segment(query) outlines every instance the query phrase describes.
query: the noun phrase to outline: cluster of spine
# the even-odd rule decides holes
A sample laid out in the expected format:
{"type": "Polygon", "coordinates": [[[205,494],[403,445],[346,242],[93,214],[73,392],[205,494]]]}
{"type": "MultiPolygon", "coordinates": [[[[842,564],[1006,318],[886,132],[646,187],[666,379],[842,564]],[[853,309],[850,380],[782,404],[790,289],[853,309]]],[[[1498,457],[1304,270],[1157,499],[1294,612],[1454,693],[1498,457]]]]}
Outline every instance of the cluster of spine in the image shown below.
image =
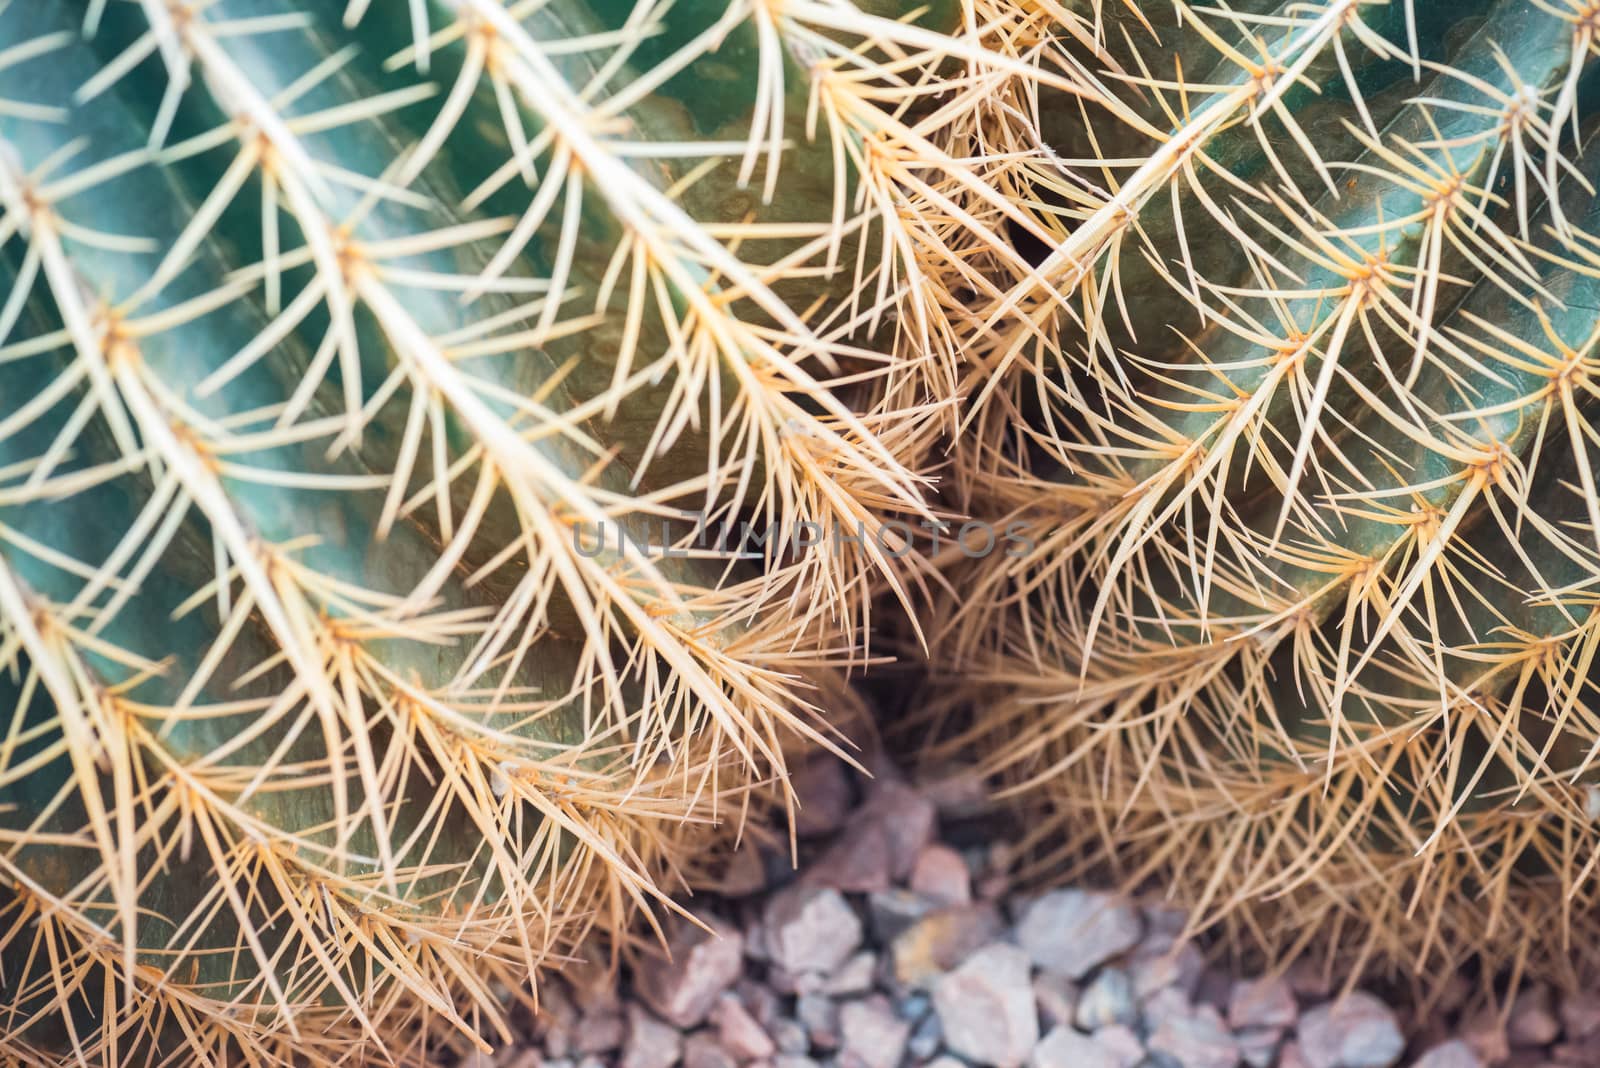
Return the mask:
{"type": "Polygon", "coordinates": [[[928,459],[950,427],[971,307],[948,283],[1030,272],[1004,226],[1052,232],[990,182],[967,152],[997,85],[1029,84],[1070,96],[1096,91],[1089,75],[986,46],[971,9],[867,10],[835,0],[610,3],[597,0],[18,0],[0,5],[0,980],[0,1057],[59,1064],[420,1062],[437,1040],[488,1047],[507,1033],[504,997],[577,940],[659,914],[710,827],[738,819],[796,744],[837,744],[817,709],[865,657],[870,594],[887,585],[908,598],[929,567],[897,531],[927,517],[928,459]],[[776,535],[808,524],[858,533],[850,543],[805,553],[776,535]],[[764,531],[753,554],[704,546],[706,528],[764,531]]]}
{"type": "Polygon", "coordinates": [[[1104,869],[1165,890],[1241,947],[1284,959],[1315,950],[1353,984],[1371,969],[1438,987],[1476,959],[1486,980],[1509,971],[1579,985],[1600,971],[1600,725],[1593,660],[1600,645],[1600,498],[1594,473],[1600,437],[1600,159],[1585,118],[1593,91],[1600,7],[1576,0],[1246,2],[1206,9],[1165,0],[1100,9],[1092,45],[1040,29],[1031,59],[1092,68],[1109,101],[1016,83],[1008,130],[1040,146],[1012,170],[1050,239],[996,301],[974,303],[985,326],[966,355],[951,491],[958,510],[994,523],[1027,522],[1032,552],[948,560],[952,590],[932,624],[934,697],[914,729],[938,725],[935,757],[980,753],[1017,803],[1034,807],[1038,874],[1104,869]]]}

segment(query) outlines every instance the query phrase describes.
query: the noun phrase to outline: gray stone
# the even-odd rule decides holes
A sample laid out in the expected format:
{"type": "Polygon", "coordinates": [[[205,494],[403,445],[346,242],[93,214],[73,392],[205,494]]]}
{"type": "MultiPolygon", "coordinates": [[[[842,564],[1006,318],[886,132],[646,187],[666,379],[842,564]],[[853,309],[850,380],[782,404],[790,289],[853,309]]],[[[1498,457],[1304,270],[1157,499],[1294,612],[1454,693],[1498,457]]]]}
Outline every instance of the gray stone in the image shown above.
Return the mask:
{"type": "Polygon", "coordinates": [[[864,950],[853,955],[842,965],[828,976],[823,989],[825,993],[836,996],[862,993],[871,989],[878,964],[878,958],[874,953],[864,950]]]}
{"type": "Polygon", "coordinates": [[[754,843],[746,842],[730,857],[717,886],[718,892],[728,897],[743,897],[757,894],[767,886],[766,862],[754,843]]]}
{"type": "Polygon", "coordinates": [[[1146,953],[1146,939],[1136,951],[1129,969],[1134,983],[1135,996],[1141,998],[1147,997],[1163,988],[1176,987],[1192,1000],[1205,968],[1205,960],[1192,944],[1175,945],[1153,953],[1146,953]]]}
{"type": "Polygon", "coordinates": [[[1233,985],[1228,998],[1227,1020],[1234,1029],[1253,1028],[1285,1028],[1294,1026],[1297,1016],[1297,1005],[1292,991],[1286,981],[1280,979],[1263,978],[1252,980],[1238,980],[1233,985]]]}
{"type": "Polygon", "coordinates": [[[1184,1068],[1236,1068],[1240,1060],[1239,1045],[1216,1009],[1209,1005],[1198,1005],[1189,1013],[1167,1013],[1153,1029],[1147,1041],[1149,1050],[1168,1055],[1184,1068]]]}
{"type": "Polygon", "coordinates": [[[1082,978],[1097,965],[1131,948],[1140,938],[1141,922],[1138,912],[1127,902],[1109,895],[1073,889],[1049,892],[1030,904],[1017,924],[1016,933],[1019,943],[1038,967],[1076,980],[1082,978]]]}
{"type": "Polygon", "coordinates": [[[738,1068],[738,1062],[711,1033],[702,1031],[689,1036],[685,1042],[683,1053],[683,1068],[738,1068]]]}
{"type": "Polygon", "coordinates": [[[682,1037],[677,1030],[634,1004],[628,1007],[628,1033],[617,1068],[671,1068],[679,1061],[682,1051],[682,1037]]]}
{"type": "Polygon", "coordinates": [[[1600,1033],[1600,994],[1586,992],[1564,996],[1558,1007],[1565,1035],[1569,1039],[1581,1039],[1600,1033]]]}
{"type": "Polygon", "coordinates": [[[1117,1024],[1129,1025],[1137,1021],[1138,1013],[1132,980],[1121,968],[1108,967],[1102,969],[1082,991],[1076,1005],[1073,1021],[1080,1030],[1091,1031],[1117,1024]]]}
{"type": "Polygon", "coordinates": [[[838,1004],[824,994],[805,994],[797,999],[795,1013],[796,1019],[806,1030],[813,1048],[829,1050],[838,1048],[840,1035],[840,1013],[838,1004]]]}
{"type": "Polygon", "coordinates": [[[893,974],[899,982],[909,985],[926,985],[943,973],[957,966],[971,954],[998,936],[1003,928],[998,911],[990,904],[941,909],[931,913],[895,938],[891,946],[893,974]]]}
{"type": "Polygon", "coordinates": [[[889,944],[903,932],[936,909],[935,903],[921,895],[908,890],[896,888],[869,893],[867,901],[869,924],[874,937],[883,944],[889,944]]]}
{"type": "Polygon", "coordinates": [[[1128,1068],[1133,1062],[1126,1059],[1121,1053],[1107,1048],[1095,1039],[1064,1026],[1053,1028],[1038,1044],[1032,1052],[1029,1063],[1034,1068],[1128,1068]]]}
{"type": "Polygon", "coordinates": [[[720,1044],[737,1060],[771,1057],[778,1048],[761,1023],[738,998],[732,995],[724,995],[713,1010],[712,1017],[717,1027],[720,1044]]]}
{"type": "Polygon", "coordinates": [[[795,830],[801,837],[813,837],[829,834],[844,825],[852,806],[851,790],[845,765],[836,756],[822,755],[810,760],[793,773],[790,781],[800,803],[795,812],[795,830]]]}
{"type": "Polygon", "coordinates": [[[1277,1056],[1278,1047],[1281,1042],[1284,1031],[1277,1027],[1253,1027],[1236,1031],[1235,1036],[1239,1046],[1241,1059],[1250,1068],[1271,1068],[1277,1056]]]}
{"type": "Polygon", "coordinates": [[[934,988],[934,1004],[944,1031],[946,1045],[951,1051],[975,1063],[1004,1068],[1016,1068],[1024,1062],[1038,1039],[1038,1021],[1033,1002],[1027,955],[1014,946],[994,942],[972,954],[959,968],[938,980],[934,988]]]}
{"type": "Polygon", "coordinates": [[[918,787],[921,793],[934,804],[938,815],[945,817],[977,816],[983,812],[991,797],[983,778],[970,767],[963,765],[941,770],[937,775],[919,782],[918,787]]]}
{"type": "Polygon", "coordinates": [[[773,964],[768,968],[767,983],[776,991],[782,994],[793,996],[825,992],[826,976],[817,971],[792,972],[778,964],[773,964]]]}
{"type": "Polygon", "coordinates": [[[1145,1051],[1142,1043],[1138,1036],[1129,1028],[1117,1025],[1096,1031],[1092,1037],[1101,1048],[1120,1058],[1123,1068],[1131,1068],[1143,1058],[1145,1051]]]}
{"type": "Polygon", "coordinates": [[[781,1005],[778,995],[767,986],[752,979],[741,979],[736,988],[736,993],[742,1005],[765,1029],[777,1019],[781,1005]]]}
{"type": "Polygon", "coordinates": [[[1310,1068],[1303,1056],[1298,1042],[1291,1040],[1284,1045],[1280,1052],[1277,1068],[1310,1068]]]}
{"type": "Polygon", "coordinates": [[[876,784],[870,789],[864,814],[883,828],[888,839],[890,870],[893,878],[900,881],[908,877],[919,853],[934,839],[938,817],[933,802],[905,783],[884,781],[876,784]]]}
{"type": "Polygon", "coordinates": [[[626,1026],[623,1014],[610,1010],[585,1013],[574,1030],[574,1048],[581,1054],[590,1054],[608,1052],[619,1048],[623,1043],[626,1033],[626,1026]]]}
{"type": "Polygon", "coordinates": [[[924,1060],[934,1055],[941,1046],[943,1039],[943,1031],[941,1021],[936,1013],[929,1013],[915,1025],[907,1045],[910,1055],[920,1060],[924,1060]]]}
{"type": "Polygon", "coordinates": [[[1331,981],[1326,971],[1309,958],[1297,961],[1288,968],[1284,977],[1296,995],[1303,999],[1318,999],[1327,997],[1332,989],[1331,981]]]}
{"type": "Polygon", "coordinates": [[[711,932],[683,924],[669,943],[670,957],[655,955],[647,957],[636,970],[635,987],[641,998],[664,1019],[681,1028],[693,1027],[701,1022],[722,993],[734,984],[742,973],[743,938],[735,929],[713,922],[711,932]]]}
{"type": "Polygon", "coordinates": [[[748,959],[764,963],[771,960],[771,951],[761,911],[752,910],[745,918],[743,926],[744,954],[748,959]]]}
{"type": "Polygon", "coordinates": [[[1189,1017],[1195,1010],[1194,1003],[1181,991],[1175,988],[1164,988],[1145,1000],[1142,1007],[1143,1021],[1147,1029],[1153,1029],[1169,1017],[1189,1017]]]}
{"type": "Polygon", "coordinates": [[[895,1005],[895,1012],[903,1019],[913,1022],[922,1019],[928,1015],[932,1009],[932,1000],[930,996],[921,992],[912,992],[899,998],[895,1005]]]}
{"type": "Polygon", "coordinates": [[[828,848],[806,871],[801,880],[804,885],[832,888],[840,891],[865,893],[888,890],[893,880],[890,836],[885,826],[877,821],[855,823],[828,848]]]}
{"type": "Polygon", "coordinates": [[[886,1002],[879,997],[846,1003],[839,1012],[841,1050],[838,1060],[839,1068],[897,1068],[904,1054],[911,1029],[909,1024],[895,1015],[886,1002]]]}
{"type": "Polygon", "coordinates": [[[1303,1014],[1298,1027],[1300,1050],[1309,1068],[1387,1068],[1397,1062],[1405,1047],[1405,1042],[1392,1011],[1375,997],[1362,991],[1357,991],[1342,999],[1312,1008],[1303,1014]]]}
{"type": "Polygon", "coordinates": [[[1163,1051],[1155,1050],[1149,1050],[1143,1058],[1135,1064],[1135,1068],[1184,1068],[1181,1062],[1171,1055],[1163,1051]]]}
{"type": "Polygon", "coordinates": [[[1503,1022],[1498,1012],[1481,1010],[1465,1018],[1457,1028],[1458,1035],[1468,1043],[1485,1063],[1498,1065],[1510,1056],[1510,1045],[1503,1022]]]}
{"type": "Polygon", "coordinates": [[[538,992],[539,1013],[535,1022],[534,1033],[539,1038],[545,1055],[551,1058],[565,1058],[572,1052],[572,1031],[577,1022],[578,1013],[569,994],[567,985],[559,981],[553,981],[539,985],[538,992]]]}
{"type": "Polygon", "coordinates": [[[909,886],[912,891],[939,905],[964,905],[970,903],[972,896],[970,873],[961,855],[949,847],[941,844],[934,844],[923,849],[916,858],[909,877],[909,886]]]}
{"type": "Polygon", "coordinates": [[[791,972],[830,973],[839,967],[861,943],[862,926],[855,913],[837,889],[796,885],[776,894],[768,904],[765,915],[768,945],[774,961],[791,972]]]}
{"type": "Polygon", "coordinates": [[[1534,983],[1520,990],[1513,1002],[1508,1020],[1507,1033],[1512,1045],[1520,1047],[1541,1047],[1552,1043],[1561,1033],[1561,1025],[1553,1010],[1549,988],[1543,984],[1534,983]]]}
{"type": "Polygon", "coordinates": [[[1047,1028],[1059,1024],[1072,1024],[1080,991],[1076,984],[1062,976],[1042,971],[1033,978],[1032,985],[1035,1001],[1044,1024],[1047,1028]]]}
{"type": "Polygon", "coordinates": [[[773,1041],[780,1053],[791,1054],[803,1054],[809,1050],[809,1041],[804,1027],[792,1019],[783,1018],[775,1022],[770,1029],[773,1041]]]}
{"type": "Polygon", "coordinates": [[[1550,1054],[1558,1065],[1588,1068],[1600,1063],[1600,1043],[1580,1041],[1576,1043],[1564,1042],[1551,1047],[1550,1054]]]}
{"type": "Polygon", "coordinates": [[[1427,1051],[1413,1064],[1413,1068],[1483,1068],[1483,1063],[1469,1044],[1464,1041],[1457,1039],[1433,1047],[1427,1051]]]}
{"type": "Polygon", "coordinates": [[[597,959],[586,957],[563,966],[560,978],[565,981],[576,1007],[585,1014],[603,1012],[621,1013],[622,1005],[615,969],[608,964],[597,959]]]}

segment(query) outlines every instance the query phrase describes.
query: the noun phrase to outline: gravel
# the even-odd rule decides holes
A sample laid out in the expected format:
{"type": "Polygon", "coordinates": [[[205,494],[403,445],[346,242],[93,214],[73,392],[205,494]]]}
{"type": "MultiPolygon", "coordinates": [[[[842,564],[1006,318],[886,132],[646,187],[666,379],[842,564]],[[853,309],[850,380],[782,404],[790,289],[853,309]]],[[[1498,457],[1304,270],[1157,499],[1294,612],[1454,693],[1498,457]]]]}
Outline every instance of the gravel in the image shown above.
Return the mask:
{"type": "Polygon", "coordinates": [[[1600,1065],[1600,994],[1561,996],[1542,983],[1526,982],[1511,1003],[1470,1004],[1465,980],[1454,996],[1421,1008],[1371,989],[1346,990],[1342,978],[1298,963],[1279,976],[1240,975],[1209,966],[1199,947],[1184,940],[1189,917],[1171,907],[1075,886],[1026,897],[1008,884],[1006,828],[973,822],[975,787],[950,779],[922,792],[897,778],[869,784],[833,760],[814,760],[801,776],[800,870],[790,870],[785,835],[757,836],[727,867],[714,895],[684,901],[709,930],[680,920],[669,924],[666,947],[628,953],[621,971],[582,961],[540,984],[540,1015],[524,1023],[520,1041],[492,1055],[469,1054],[459,1068],[1372,1068],[1593,1068],[1600,1065]]]}

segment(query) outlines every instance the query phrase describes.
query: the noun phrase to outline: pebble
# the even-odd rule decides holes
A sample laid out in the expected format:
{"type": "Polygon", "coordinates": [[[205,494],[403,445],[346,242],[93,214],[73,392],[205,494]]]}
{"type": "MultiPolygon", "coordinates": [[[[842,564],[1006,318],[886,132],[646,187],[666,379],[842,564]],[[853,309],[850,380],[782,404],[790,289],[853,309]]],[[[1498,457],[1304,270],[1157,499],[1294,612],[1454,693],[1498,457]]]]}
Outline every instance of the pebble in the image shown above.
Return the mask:
{"type": "Polygon", "coordinates": [[[739,1063],[716,1036],[708,1032],[698,1032],[688,1037],[684,1044],[682,1062],[684,1068],[738,1068],[739,1063]]]}
{"type": "Polygon", "coordinates": [[[912,892],[938,905],[966,905],[972,901],[971,876],[966,863],[959,853],[947,846],[935,844],[924,848],[916,859],[909,876],[909,886],[912,892]]]}
{"type": "Polygon", "coordinates": [[[909,1053],[920,1060],[924,1060],[934,1055],[941,1046],[943,1039],[943,1029],[939,1016],[934,1013],[929,1013],[916,1024],[907,1045],[909,1053]]]}
{"type": "Polygon", "coordinates": [[[1098,1030],[1092,1036],[1099,1045],[1120,1058],[1125,1068],[1130,1068],[1141,1060],[1145,1052],[1143,1045],[1137,1035],[1129,1028],[1118,1025],[1098,1030]]]}
{"type": "Polygon", "coordinates": [[[1522,989],[1513,1002],[1508,1022],[1507,1032],[1510,1042],[1516,1047],[1542,1046],[1550,1044],[1560,1035],[1561,1025],[1552,1008],[1549,988],[1541,984],[1532,984],[1522,989]]]}
{"type": "Polygon", "coordinates": [[[795,832],[802,837],[817,837],[830,834],[844,825],[852,806],[852,793],[845,766],[839,759],[830,755],[820,755],[803,764],[791,777],[791,785],[800,802],[795,813],[795,832]]]}
{"type": "Polygon", "coordinates": [[[1073,1022],[1080,1030],[1091,1031],[1117,1024],[1134,1024],[1139,1016],[1135,1000],[1133,983],[1127,972],[1115,967],[1107,967],[1100,970],[1093,980],[1082,990],[1073,1015],[1073,1022]]]}
{"type": "Polygon", "coordinates": [[[1251,1068],[1270,1068],[1276,1058],[1278,1048],[1283,1036],[1283,1029],[1275,1027],[1247,1028],[1235,1032],[1242,1061],[1251,1068]]]}
{"type": "Polygon", "coordinates": [[[1229,993],[1227,1015],[1229,1024],[1235,1029],[1254,1028],[1288,1028],[1294,1025],[1297,1015],[1297,1007],[1293,992],[1285,980],[1263,978],[1254,980],[1237,980],[1229,993]]]}
{"type": "Polygon", "coordinates": [[[870,893],[867,898],[869,925],[873,938],[887,944],[936,909],[935,903],[922,895],[903,889],[891,889],[870,893]]]}
{"type": "Polygon", "coordinates": [[[806,1052],[809,1048],[808,1036],[803,1026],[791,1019],[780,1019],[772,1025],[771,1036],[778,1050],[787,1054],[798,1054],[806,1052]]]}
{"type": "Polygon", "coordinates": [[[761,1023],[736,996],[723,995],[713,1012],[713,1017],[717,1027],[719,1038],[725,1048],[737,1059],[744,1060],[769,1057],[775,1053],[777,1047],[761,1023]]]}
{"type": "Polygon", "coordinates": [[[1297,961],[1288,968],[1285,977],[1295,994],[1299,997],[1307,999],[1327,998],[1333,988],[1325,969],[1312,960],[1306,959],[1297,961]]]}
{"type": "Polygon", "coordinates": [[[1298,1042],[1291,1041],[1286,1043],[1280,1052],[1277,1068],[1310,1068],[1302,1053],[1298,1042]]]}
{"type": "Polygon", "coordinates": [[[796,886],[780,892],[770,900],[765,915],[768,941],[773,960],[791,972],[810,971],[827,974],[838,968],[860,945],[863,932],[861,922],[842,894],[831,888],[796,886]]]}
{"type": "Polygon", "coordinates": [[[1076,984],[1062,976],[1041,972],[1033,978],[1032,985],[1035,1001],[1045,1026],[1050,1027],[1059,1024],[1072,1024],[1080,991],[1076,984]]]}
{"type": "Polygon", "coordinates": [[[1016,927],[1017,940],[1037,967],[1078,981],[1096,966],[1137,944],[1141,933],[1141,922],[1137,911],[1128,903],[1109,895],[1074,889],[1063,889],[1044,894],[1027,907],[1016,927]]]}
{"type": "Polygon", "coordinates": [[[679,1061],[682,1051],[682,1037],[677,1030],[636,1005],[628,1008],[628,1033],[617,1068],[671,1068],[679,1061]]]}
{"type": "Polygon", "coordinates": [[[842,1048],[838,1060],[838,1068],[897,1068],[904,1054],[912,1027],[897,1016],[882,998],[869,998],[847,1003],[840,1010],[838,1016],[842,1048]]]}
{"type": "Polygon", "coordinates": [[[863,993],[871,989],[877,972],[878,956],[870,951],[861,951],[853,955],[842,965],[827,977],[824,993],[836,996],[863,993]]]}
{"type": "Polygon", "coordinates": [[[1145,955],[1145,943],[1141,943],[1139,953],[1131,967],[1136,997],[1145,998],[1159,990],[1170,986],[1178,988],[1191,998],[1195,995],[1205,969],[1205,959],[1193,945],[1169,947],[1150,955],[1145,955]]]}
{"type": "Polygon", "coordinates": [[[841,891],[863,893],[888,890],[892,882],[890,835],[884,825],[876,821],[859,823],[845,831],[827,851],[808,868],[801,881],[808,885],[826,887],[841,891]]]}
{"type": "Polygon", "coordinates": [[[797,1020],[806,1030],[813,1048],[830,1050],[838,1047],[840,1038],[840,1010],[838,1004],[830,998],[821,994],[807,994],[797,998],[795,1014],[797,1020]]]}
{"type": "Polygon", "coordinates": [[[635,988],[642,999],[664,1019],[680,1028],[690,1028],[702,1022],[721,994],[735,983],[742,974],[743,938],[738,931],[724,924],[713,923],[711,933],[685,923],[669,943],[670,957],[655,955],[648,957],[635,972],[635,988]]]}
{"type": "Polygon", "coordinates": [[[584,958],[565,966],[561,972],[561,977],[575,1006],[585,1014],[611,1012],[620,1014],[623,1008],[615,969],[597,959],[584,958]]]}
{"type": "Polygon", "coordinates": [[[1123,1054],[1104,1045],[1096,1039],[1064,1026],[1058,1026],[1049,1032],[1037,1045],[1032,1052],[1029,1063],[1032,1068],[1129,1068],[1136,1062],[1127,1060],[1123,1054]]]}
{"type": "Polygon", "coordinates": [[[890,948],[895,979],[908,985],[926,984],[959,964],[980,947],[996,938],[1004,930],[998,911],[990,904],[942,909],[929,914],[895,938],[890,948]]]}
{"type": "Polygon", "coordinates": [[[1301,1052],[1309,1068],[1387,1068],[1397,1062],[1406,1044],[1392,1011],[1375,997],[1363,991],[1357,991],[1342,999],[1312,1008],[1302,1016],[1298,1028],[1301,1052]]]}
{"type": "Polygon", "coordinates": [[[769,1028],[777,1018],[780,1010],[780,997],[767,986],[752,979],[744,979],[736,986],[736,995],[740,1003],[763,1028],[769,1028]]]}
{"type": "Polygon", "coordinates": [[[1427,1051],[1413,1064],[1412,1068],[1483,1068],[1483,1064],[1477,1054],[1467,1042],[1457,1039],[1435,1046],[1427,1051]]]}
{"type": "Polygon", "coordinates": [[[776,1057],[773,1062],[773,1068],[819,1068],[818,1062],[806,1056],[791,1054],[783,1054],[776,1057]]]}
{"type": "Polygon", "coordinates": [[[893,879],[902,880],[909,875],[918,856],[926,846],[932,842],[936,831],[937,811],[932,801],[905,783],[888,781],[874,784],[863,816],[879,824],[885,831],[888,839],[890,869],[893,879]]]}
{"type": "Polygon", "coordinates": [[[626,1033],[625,1019],[620,1011],[600,1011],[584,1014],[577,1027],[574,1048],[581,1054],[606,1053],[622,1046],[626,1033]]]}
{"type": "Polygon", "coordinates": [[[1490,1064],[1500,1064],[1510,1056],[1510,1045],[1505,1028],[1498,1012],[1481,1010],[1466,1018],[1459,1027],[1460,1035],[1475,1051],[1482,1060],[1490,1064]]]}
{"type": "Polygon", "coordinates": [[[1005,943],[993,943],[972,954],[958,969],[940,978],[934,988],[934,1004],[943,1028],[946,1045],[951,1051],[975,1063],[1002,1068],[1016,1068],[1024,1063],[1038,1039],[1038,1019],[1033,1002],[1027,954],[1005,943]]]}
{"type": "Polygon", "coordinates": [[[1214,1006],[1202,1004],[1187,1013],[1166,1013],[1152,1030],[1146,1046],[1152,1051],[1167,1054],[1183,1068],[1236,1068],[1241,1058],[1239,1045],[1214,1006]]]}
{"type": "Polygon", "coordinates": [[[1564,997],[1561,1001],[1559,1011],[1565,1035],[1569,1040],[1586,1038],[1592,1035],[1600,1034],[1600,994],[1585,992],[1564,997]]]}
{"type": "Polygon", "coordinates": [[[757,847],[752,843],[747,842],[730,857],[717,888],[718,893],[731,897],[744,897],[756,894],[766,888],[767,882],[766,863],[757,847]]]}

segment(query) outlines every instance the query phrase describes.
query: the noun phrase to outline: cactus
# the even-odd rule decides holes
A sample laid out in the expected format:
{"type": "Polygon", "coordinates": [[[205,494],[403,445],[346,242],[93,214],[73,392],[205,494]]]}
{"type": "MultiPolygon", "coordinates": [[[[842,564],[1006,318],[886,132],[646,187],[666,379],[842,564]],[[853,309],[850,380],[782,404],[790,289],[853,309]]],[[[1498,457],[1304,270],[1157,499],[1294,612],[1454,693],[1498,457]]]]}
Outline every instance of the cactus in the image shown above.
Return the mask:
{"type": "Polygon", "coordinates": [[[926,279],[966,268],[972,250],[1026,275],[1000,224],[1050,230],[977,177],[961,150],[986,83],[1019,79],[1071,92],[1076,79],[980,46],[949,4],[903,15],[806,0],[751,4],[350,0],[0,2],[0,708],[0,1053],[30,1064],[423,1062],[439,1042],[485,1048],[508,1034],[504,996],[592,931],[620,934],[639,912],[654,924],[712,823],[738,818],[795,745],[839,745],[816,703],[867,655],[868,594],[880,584],[908,593],[924,572],[887,522],[928,516],[921,459],[949,419],[964,311],[926,279]],[[867,535],[809,554],[785,540],[801,525],[826,523],[867,535]],[[949,224],[927,207],[951,204],[951,189],[987,211],[949,224]],[[757,548],[730,554],[705,534],[752,529],[757,548]]]}
{"type": "MultiPolygon", "coordinates": [[[[1055,235],[980,315],[989,327],[965,367],[956,506],[993,524],[1027,523],[1024,547],[955,563],[935,633],[933,697],[915,729],[937,724],[933,759],[979,750],[1012,799],[1034,810],[1033,875],[1099,870],[1163,889],[1241,952],[1285,960],[1312,949],[1351,984],[1378,970],[1435,991],[1475,960],[1485,981],[1509,973],[1580,985],[1600,972],[1600,726],[1592,696],[1600,548],[1595,369],[1600,164],[1589,141],[1596,26],[1592,5],[1504,0],[1448,5],[1336,1],[1191,8],[1179,2],[1106,5],[1098,27],[1110,100],[1049,98],[1013,113],[1014,137],[1039,130],[1030,207],[1055,235]]],[[[1089,65],[1078,44],[1040,32],[1041,48],[1089,65]]]]}

